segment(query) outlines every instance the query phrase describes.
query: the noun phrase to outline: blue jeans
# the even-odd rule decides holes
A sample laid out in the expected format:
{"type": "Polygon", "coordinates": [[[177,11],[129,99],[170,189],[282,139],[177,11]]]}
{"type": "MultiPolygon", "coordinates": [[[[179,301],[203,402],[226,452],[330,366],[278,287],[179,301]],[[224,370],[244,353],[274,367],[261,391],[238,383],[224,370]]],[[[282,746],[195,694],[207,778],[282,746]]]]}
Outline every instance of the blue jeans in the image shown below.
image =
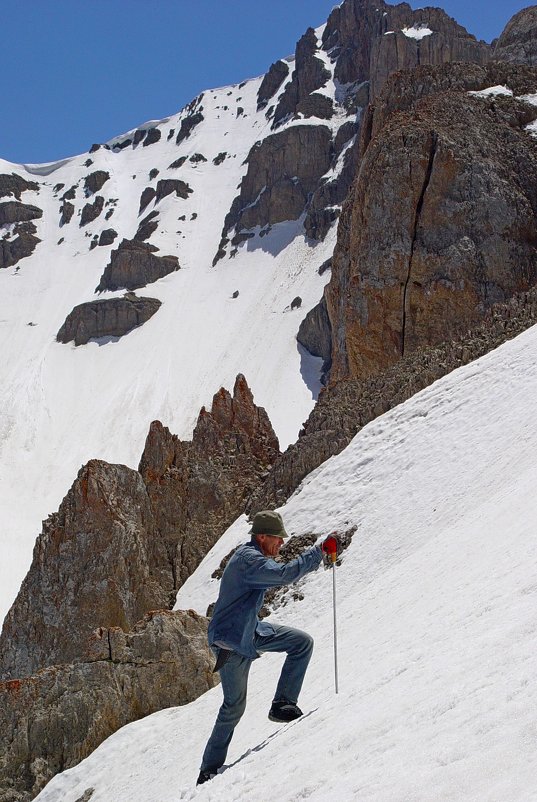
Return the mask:
{"type": "MultiPolygon", "coordinates": [[[[236,726],[243,714],[246,706],[248,676],[252,660],[233,652],[219,671],[224,698],[213,729],[202,758],[201,771],[215,771],[223,765],[236,726]]],[[[297,702],[305,674],[313,648],[313,638],[303,631],[279,625],[273,625],[275,634],[267,636],[255,635],[254,646],[257,652],[286,652],[287,656],[282,669],[273,701],[284,699],[293,703],[297,702]]]]}

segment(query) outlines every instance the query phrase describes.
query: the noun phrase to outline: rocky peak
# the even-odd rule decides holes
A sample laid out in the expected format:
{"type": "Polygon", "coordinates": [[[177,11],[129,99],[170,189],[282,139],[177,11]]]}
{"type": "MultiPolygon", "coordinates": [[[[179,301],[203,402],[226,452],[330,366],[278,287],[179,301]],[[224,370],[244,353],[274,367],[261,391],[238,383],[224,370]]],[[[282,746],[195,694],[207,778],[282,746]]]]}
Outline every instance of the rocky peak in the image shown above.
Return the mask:
{"type": "Polygon", "coordinates": [[[287,77],[289,73],[289,66],[284,60],[278,60],[272,64],[269,70],[265,75],[258,91],[257,101],[258,105],[258,110],[264,108],[280,87],[283,82],[287,77]]]}
{"type": "Polygon", "coordinates": [[[311,93],[325,85],[331,76],[321,60],[317,57],[318,49],[318,41],[314,30],[310,27],[297,43],[295,58],[295,68],[291,80],[287,85],[278,103],[274,116],[272,128],[275,128],[290,115],[296,114],[299,110],[299,106],[311,93]]]}
{"type": "Polygon", "coordinates": [[[169,598],[161,571],[167,571],[171,585],[171,570],[154,522],[144,484],[138,472],[122,465],[113,465],[94,459],[82,467],[58,511],[46,520],[35,547],[33,561],[16,600],[6,618],[0,640],[2,656],[1,676],[28,676],[44,666],[73,661],[82,653],[89,636],[97,626],[130,627],[149,610],[168,606],[169,598]]]}
{"type": "Polygon", "coordinates": [[[223,389],[216,393],[210,410],[202,409],[191,441],[181,441],[158,421],[152,423],[138,470],[93,459],[83,466],[57,512],[44,521],[42,533],[37,539],[32,564],[6,620],[0,639],[0,678],[24,677],[44,667],[76,660],[85,653],[85,643],[95,628],[131,627],[150,610],[173,606],[177,590],[228,526],[243,512],[248,496],[260,483],[279,454],[278,442],[265,410],[256,405],[243,375],[237,377],[232,395],[223,389]]]}
{"type": "Polygon", "coordinates": [[[256,406],[244,376],[238,375],[232,395],[223,388],[215,394],[210,411],[202,407],[193,434],[192,441],[181,441],[158,422],[151,425],[139,468],[145,482],[159,530],[166,543],[174,571],[176,587],[181,585],[221,534],[243,510],[249,494],[260,481],[279,454],[279,445],[265,410],[256,406]]]}
{"type": "MultiPolygon", "coordinates": [[[[276,102],[266,113],[277,133],[255,144],[247,157],[248,170],[225,221],[219,249],[213,264],[225,256],[230,242],[232,256],[241,242],[255,235],[241,233],[287,220],[296,220],[306,211],[304,233],[313,240],[324,239],[354,179],[358,163],[357,150],[344,153],[339,161],[343,144],[347,145],[358,132],[362,112],[370,101],[375,101],[390,75],[404,69],[450,62],[488,63],[491,53],[491,46],[477,40],[439,8],[412,9],[407,3],[391,6],[380,0],[345,0],[330,13],[320,42],[312,27],[297,42],[293,72],[276,102]],[[332,79],[337,88],[334,98],[320,90],[332,79]],[[308,134],[299,135],[299,120],[308,118],[308,134]],[[315,179],[305,183],[304,178],[315,162],[315,179]],[[331,120],[331,126],[324,129],[333,137],[326,139],[323,130],[323,120],[331,120]],[[300,137],[300,148],[297,152],[295,140],[300,137]],[[329,170],[331,174],[327,181],[324,176],[329,170]],[[288,154],[283,160],[281,150],[288,154]]],[[[266,75],[258,99],[260,108],[266,106],[286,78],[287,65],[277,61],[266,75]]]]}
{"type": "Polygon", "coordinates": [[[537,6],[533,5],[522,10],[512,17],[496,43],[493,56],[495,60],[509,62],[517,64],[526,64],[532,66],[537,64],[537,6]]]}
{"type": "Polygon", "coordinates": [[[424,64],[436,64],[456,61],[486,63],[490,57],[490,47],[483,42],[479,42],[441,9],[428,7],[414,10],[406,3],[391,5],[373,0],[346,0],[342,5],[334,9],[330,15],[323,36],[323,46],[336,62],[333,76],[343,83],[371,81],[371,98],[376,98],[389,74],[404,68],[409,68],[424,64]]]}

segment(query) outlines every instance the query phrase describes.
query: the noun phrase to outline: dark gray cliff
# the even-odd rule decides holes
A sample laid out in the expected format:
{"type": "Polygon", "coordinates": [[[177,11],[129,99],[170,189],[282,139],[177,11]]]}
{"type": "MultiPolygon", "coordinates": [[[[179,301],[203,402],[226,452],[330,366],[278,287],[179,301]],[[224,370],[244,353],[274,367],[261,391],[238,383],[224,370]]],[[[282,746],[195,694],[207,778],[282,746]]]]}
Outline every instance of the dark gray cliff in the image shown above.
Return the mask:
{"type": "Polygon", "coordinates": [[[122,298],[103,299],[89,302],[78,305],[70,312],[56,337],[57,341],[63,343],[74,342],[75,346],[86,344],[91,338],[112,337],[121,337],[146,322],[157,312],[161,305],[159,300],[152,298],[137,297],[134,293],[128,293],[122,298]]]}
{"type": "Polygon", "coordinates": [[[124,288],[130,290],[141,288],[167,275],[180,269],[178,258],[172,255],[162,256],[157,256],[155,252],[159,250],[156,247],[141,241],[124,239],[115,250],[111,252],[109,263],[105,269],[95,292],[112,291],[124,288]]]}
{"type": "Polygon", "coordinates": [[[493,55],[495,60],[518,64],[537,65],[537,6],[534,5],[522,10],[511,19],[497,41],[493,55]]]}

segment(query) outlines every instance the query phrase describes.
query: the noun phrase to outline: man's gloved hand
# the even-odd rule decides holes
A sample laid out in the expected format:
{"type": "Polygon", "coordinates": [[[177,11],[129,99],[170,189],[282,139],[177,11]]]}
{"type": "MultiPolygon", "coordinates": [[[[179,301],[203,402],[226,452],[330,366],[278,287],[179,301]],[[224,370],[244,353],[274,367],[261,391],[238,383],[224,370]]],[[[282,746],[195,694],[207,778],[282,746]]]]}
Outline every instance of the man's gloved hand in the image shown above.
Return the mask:
{"type": "Polygon", "coordinates": [[[323,553],[323,561],[326,566],[330,566],[335,563],[342,550],[340,540],[336,534],[332,533],[331,535],[327,536],[321,544],[321,549],[323,553]]]}

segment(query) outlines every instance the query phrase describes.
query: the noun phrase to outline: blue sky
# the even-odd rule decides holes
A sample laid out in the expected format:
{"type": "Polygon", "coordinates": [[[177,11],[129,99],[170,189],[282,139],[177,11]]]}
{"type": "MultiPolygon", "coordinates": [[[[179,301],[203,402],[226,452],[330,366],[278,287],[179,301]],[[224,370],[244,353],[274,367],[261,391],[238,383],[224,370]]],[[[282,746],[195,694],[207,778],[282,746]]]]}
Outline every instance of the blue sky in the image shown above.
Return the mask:
{"type": "MultiPolygon", "coordinates": [[[[334,4],[333,0],[2,0],[3,35],[1,61],[2,89],[0,137],[0,157],[16,162],[48,162],[86,151],[95,142],[103,142],[150,119],[159,119],[176,112],[203,90],[237,82],[264,73],[274,60],[293,53],[296,41],[308,27],[323,24],[334,4]]],[[[444,0],[440,3],[411,1],[412,8],[438,4],[477,37],[489,41],[498,36],[510,17],[529,3],[512,0],[444,0]]]]}

